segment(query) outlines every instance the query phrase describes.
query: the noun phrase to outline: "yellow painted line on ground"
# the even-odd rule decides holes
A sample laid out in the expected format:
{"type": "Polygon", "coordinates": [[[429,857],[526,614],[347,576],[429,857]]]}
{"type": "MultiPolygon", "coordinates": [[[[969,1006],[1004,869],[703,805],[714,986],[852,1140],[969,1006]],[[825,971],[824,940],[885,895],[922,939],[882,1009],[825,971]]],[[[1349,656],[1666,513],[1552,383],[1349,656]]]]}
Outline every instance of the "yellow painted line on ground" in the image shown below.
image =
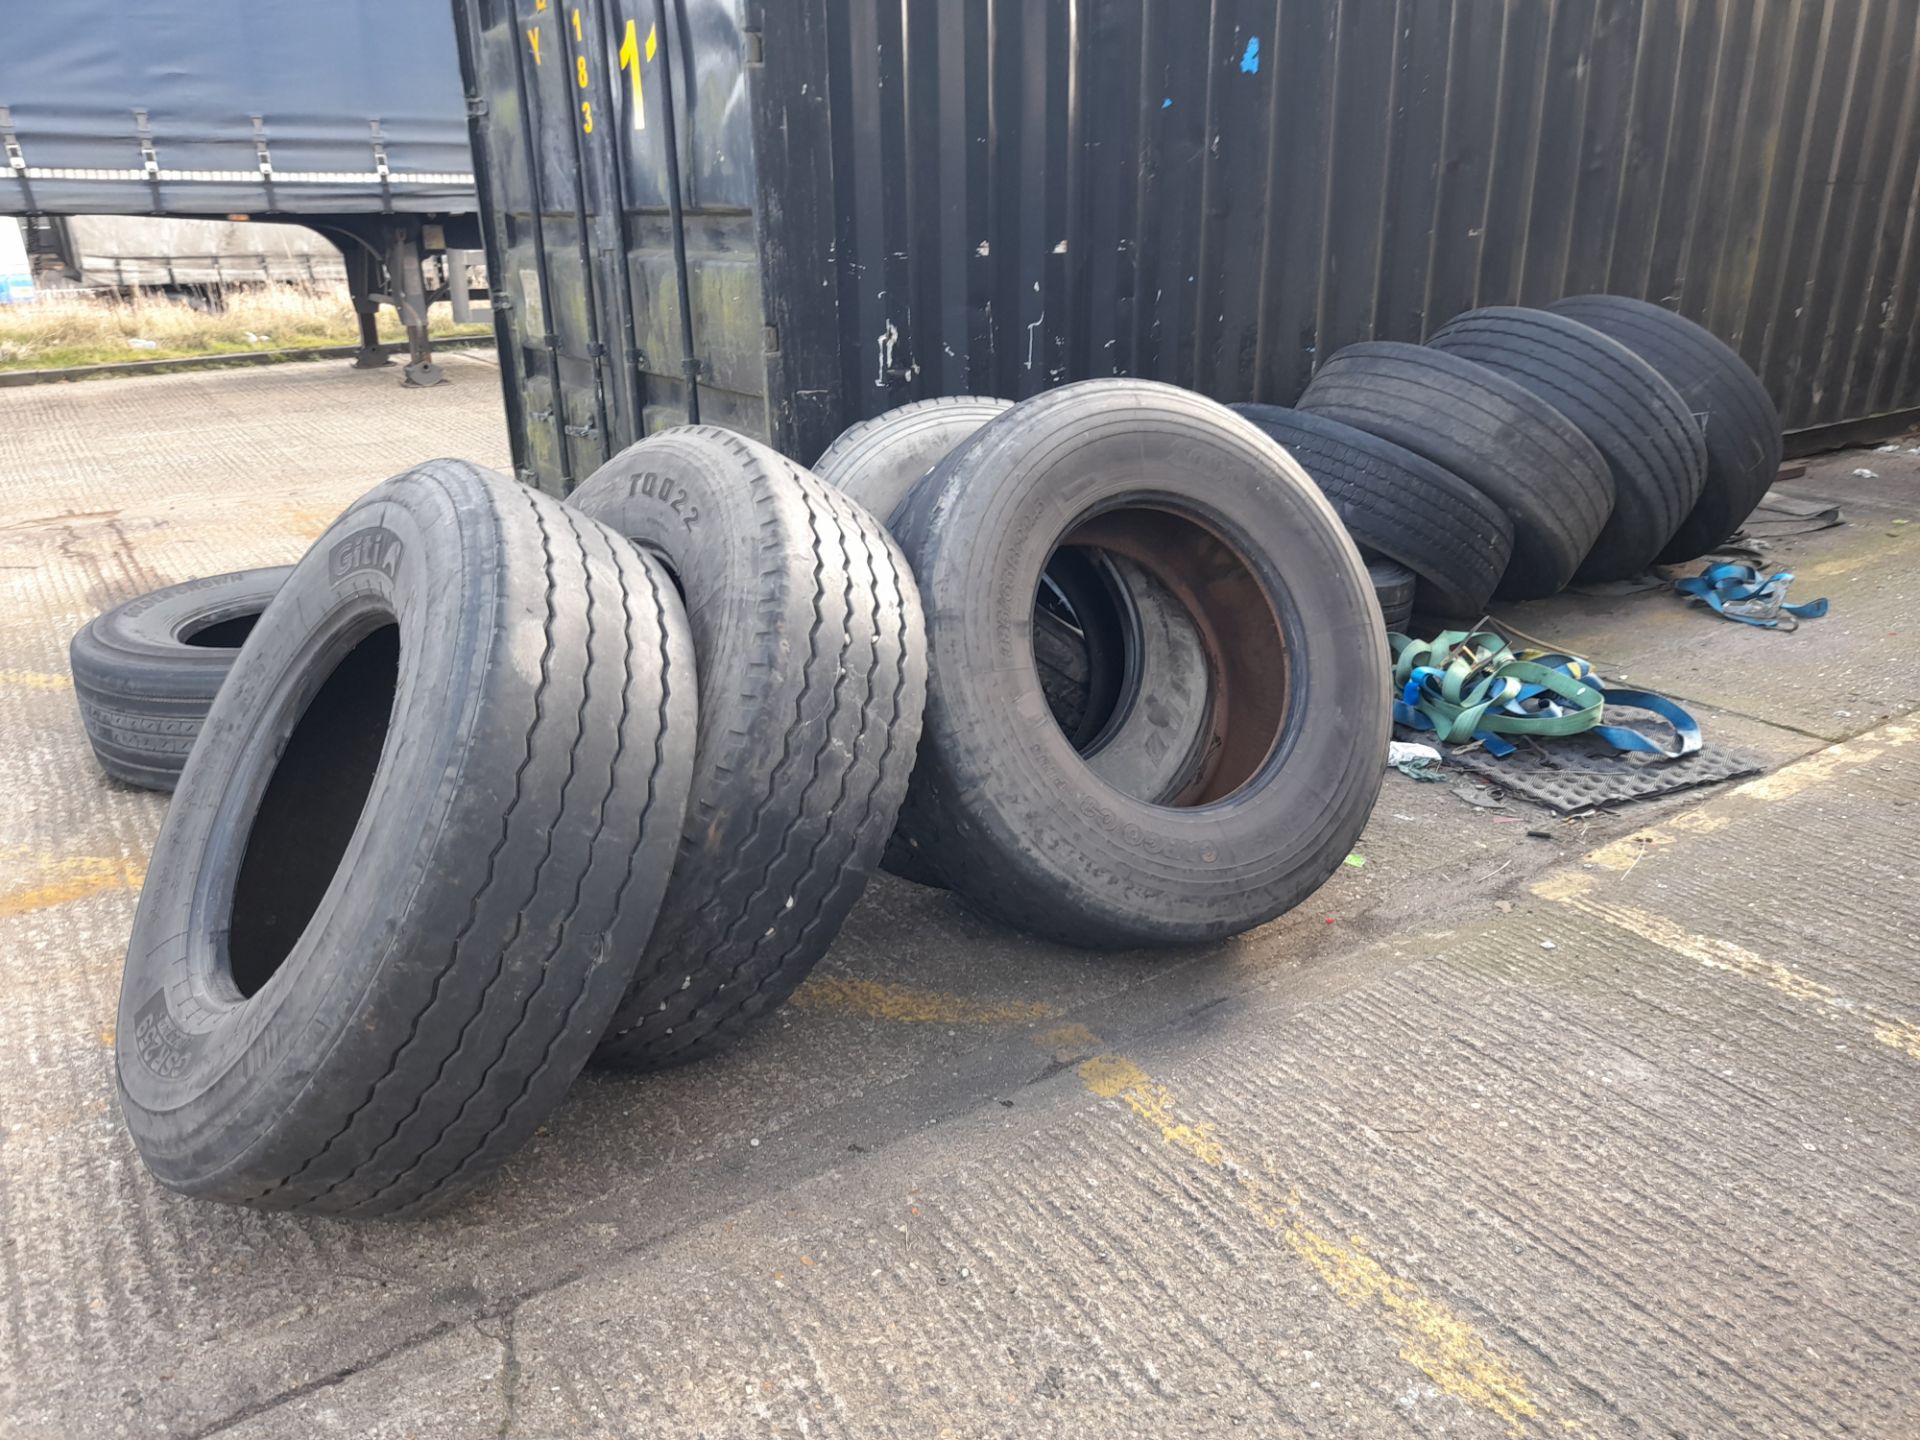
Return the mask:
{"type": "Polygon", "coordinates": [[[28,884],[0,893],[0,919],[49,908],[110,891],[121,890],[138,891],[144,879],[144,863],[134,860],[100,857],[72,857],[65,859],[44,861],[38,868],[39,872],[28,884]]]}
{"type": "Polygon", "coordinates": [[[1737,786],[1729,793],[1728,799],[1771,802],[1788,798],[1831,778],[1842,769],[1880,758],[1889,751],[1911,743],[1920,733],[1920,727],[1904,724],[1891,724],[1858,738],[1835,745],[1794,762],[1769,775],[1760,777],[1737,786]]]}
{"type": "Polygon", "coordinates": [[[1672,844],[1684,835],[1712,833],[1732,823],[1728,811],[1787,799],[1825,782],[1852,767],[1880,758],[1920,737],[1920,727],[1897,722],[1860,737],[1828,747],[1736,787],[1702,806],[1631,834],[1586,854],[1585,861],[1617,872],[1629,869],[1651,850],[1672,844]]]}
{"type": "Polygon", "coordinates": [[[1533,893],[1541,898],[1560,903],[1709,968],[1744,975],[1793,998],[1831,1008],[1858,1017],[1870,1027],[1876,1041],[1920,1061],[1920,1024],[1847,998],[1825,983],[1811,979],[1734,942],[1693,932],[1663,916],[1599,898],[1594,876],[1569,871],[1550,876],[1532,886],[1533,893]]]}
{"type": "Polygon", "coordinates": [[[1038,1023],[1057,1018],[1060,1007],[1042,1002],[981,1000],[974,997],[871,980],[814,975],[795,993],[791,1003],[800,1008],[834,1011],[899,1023],[956,1024],[981,1025],[1038,1023]]]}
{"type": "Polygon", "coordinates": [[[7,669],[0,669],[0,684],[22,688],[52,691],[71,690],[73,683],[70,676],[52,673],[7,669]]]}
{"type": "Polygon", "coordinates": [[[1077,1068],[1078,1077],[1091,1093],[1120,1103],[1165,1142],[1229,1181],[1242,1208],[1281,1238],[1346,1305],[1369,1314],[1399,1341],[1401,1356],[1442,1391],[1501,1419],[1511,1434],[1525,1434],[1537,1424],[1564,1431],[1583,1429],[1580,1423],[1551,1416],[1524,1376],[1467,1322],[1409,1278],[1394,1273],[1371,1255],[1364,1237],[1338,1238],[1309,1221],[1298,1189],[1285,1192],[1238,1157],[1211,1122],[1196,1122],[1183,1113],[1175,1094],[1123,1056],[1109,1053],[1086,1058],[1077,1068]]]}

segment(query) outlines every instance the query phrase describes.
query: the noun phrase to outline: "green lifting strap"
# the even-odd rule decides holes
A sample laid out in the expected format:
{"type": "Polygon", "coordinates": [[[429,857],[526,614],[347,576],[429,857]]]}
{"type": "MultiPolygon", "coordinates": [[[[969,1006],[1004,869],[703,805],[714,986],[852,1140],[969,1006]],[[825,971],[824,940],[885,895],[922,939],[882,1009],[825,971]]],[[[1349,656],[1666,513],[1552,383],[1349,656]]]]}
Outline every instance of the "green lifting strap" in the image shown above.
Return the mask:
{"type": "Polygon", "coordinates": [[[1555,664],[1517,658],[1499,633],[1481,632],[1443,632],[1428,642],[1397,635],[1391,637],[1394,655],[1395,717],[1401,724],[1435,732],[1440,740],[1456,744],[1480,737],[1494,753],[1507,753],[1512,746],[1488,738],[1509,735],[1552,737],[1581,733],[1596,727],[1606,700],[1603,690],[1584,682],[1592,667],[1570,657],[1548,656],[1555,664]]]}

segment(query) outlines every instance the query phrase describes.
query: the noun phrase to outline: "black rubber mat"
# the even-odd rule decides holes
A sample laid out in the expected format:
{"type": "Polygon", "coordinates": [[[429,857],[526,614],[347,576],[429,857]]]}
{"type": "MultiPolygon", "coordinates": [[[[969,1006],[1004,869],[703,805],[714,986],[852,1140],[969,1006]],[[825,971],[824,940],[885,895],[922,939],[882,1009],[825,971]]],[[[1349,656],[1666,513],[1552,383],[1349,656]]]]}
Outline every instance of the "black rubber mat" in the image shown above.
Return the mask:
{"type": "MultiPolygon", "coordinates": [[[[1496,759],[1477,747],[1441,746],[1446,766],[1483,777],[1511,795],[1565,813],[1663,795],[1761,773],[1765,765],[1751,754],[1709,742],[1697,753],[1670,761],[1621,754],[1596,737],[1585,734],[1542,742],[1527,740],[1506,759],[1496,759]]],[[[1398,726],[1395,738],[1432,743],[1432,738],[1398,726]]]]}

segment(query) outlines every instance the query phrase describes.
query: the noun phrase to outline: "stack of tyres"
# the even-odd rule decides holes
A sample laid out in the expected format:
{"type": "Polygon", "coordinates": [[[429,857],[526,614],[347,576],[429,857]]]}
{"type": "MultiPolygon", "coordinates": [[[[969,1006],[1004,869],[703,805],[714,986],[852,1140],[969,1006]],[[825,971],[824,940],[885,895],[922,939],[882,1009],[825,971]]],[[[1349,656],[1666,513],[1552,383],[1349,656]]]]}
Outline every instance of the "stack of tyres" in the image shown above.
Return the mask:
{"type": "Polygon", "coordinates": [[[1298,408],[1389,440],[1456,475],[1502,508],[1513,524],[1512,551],[1493,593],[1505,599],[1531,599],[1553,594],[1568,584],[1603,528],[1614,506],[1614,481],[1600,452],[1570,420],[1535,392],[1486,367],[1428,347],[1390,342],[1369,342],[1343,348],[1313,377],[1298,408]]]}
{"type": "Polygon", "coordinates": [[[468,463],[432,461],[369,491],[292,567],[178,586],[99,617],[73,641],[83,721],[114,778],[173,791],[129,940],[116,1045],[124,1119],[151,1173],[181,1193],[266,1209],[346,1216],[412,1215],[439,1208],[485,1178],[535,1131],[588,1062],[645,1070],[686,1063],[732,1044],[785,999],[826,951],[881,857],[1014,926],[1084,947],[1212,940],[1260,924],[1306,897],[1347,855],[1377,796],[1386,737],[1384,610],[1412,605],[1415,573],[1388,557],[1363,558],[1325,498],[1268,434],[1208,400],[1148,382],[1102,380],[1021,403],[945,401],[847,437],[815,475],[747,438],[697,425],[665,431],[621,452],[562,504],[468,463]],[[167,745],[128,745],[142,716],[167,745]]]}
{"type": "Polygon", "coordinates": [[[1576,581],[1599,582],[1631,578],[1651,565],[1697,502],[1705,479],[1705,438],[1676,389],[1637,354],[1598,331],[1560,314],[1517,307],[1494,307],[1469,312],[1445,324],[1428,342],[1431,347],[1467,359],[1514,381],[1557,409],[1592,442],[1605,461],[1613,481],[1614,506],[1575,573],[1576,581]]]}
{"type": "Polygon", "coordinates": [[[1729,348],[1693,322],[1645,301],[1583,295],[1542,310],[1506,305],[1471,311],[1444,324],[1424,345],[1372,342],[1345,347],[1320,368],[1293,411],[1260,405],[1237,407],[1302,460],[1361,543],[1418,574],[1417,608],[1438,616],[1477,618],[1492,598],[1537,599],[1574,584],[1628,580],[1657,563],[1676,563],[1709,552],[1733,533],[1766,492],[1782,454],[1778,418],[1759,381],[1729,348]]]}
{"type": "Polygon", "coordinates": [[[1781,422],[1763,383],[1730,347],[1703,327],[1661,306],[1624,296],[1588,295],[1564,299],[1549,307],[1550,311],[1613,339],[1631,351],[1671,385],[1701,433],[1705,471],[1697,500],[1657,557],[1663,563],[1679,563],[1707,554],[1737,531],[1765,495],[1778,473],[1782,454],[1781,422]]]}
{"type": "MultiPolygon", "coordinates": [[[[660,436],[625,454],[640,500],[617,528],[477,467],[441,460],[382,484],[349,509],[273,590],[205,709],[148,870],[128,950],[117,1042],[123,1113],[148,1169],[180,1192],[264,1208],[354,1216],[413,1214],[442,1205],[490,1173],[542,1123],[597,1048],[624,1065],[676,1064],[725,1043],[781,998],[823,949],[876,862],[906,788],[924,692],[919,604],[896,546],[872,518],[753,442],[697,429],[660,436]],[[760,753],[719,779],[729,737],[744,720],[760,753]],[[714,594],[731,582],[739,606],[690,611],[682,593],[714,594]],[[771,632],[803,656],[791,667],[755,648],[771,632]],[[669,960],[678,1009],[652,1001],[669,960]]],[[[600,477],[598,495],[619,490],[625,475],[600,477]]]]}

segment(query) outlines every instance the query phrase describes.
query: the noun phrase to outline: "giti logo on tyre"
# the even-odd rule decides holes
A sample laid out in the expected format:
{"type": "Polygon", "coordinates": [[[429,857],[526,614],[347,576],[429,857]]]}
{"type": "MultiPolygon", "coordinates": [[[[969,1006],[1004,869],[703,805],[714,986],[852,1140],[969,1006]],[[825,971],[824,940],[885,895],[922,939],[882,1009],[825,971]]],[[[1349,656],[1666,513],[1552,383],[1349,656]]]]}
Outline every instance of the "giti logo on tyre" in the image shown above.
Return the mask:
{"type": "Polygon", "coordinates": [[[329,572],[331,580],[336,584],[359,572],[378,571],[390,580],[395,579],[404,548],[401,539],[386,528],[376,526],[357,531],[334,545],[330,553],[329,572]]]}

